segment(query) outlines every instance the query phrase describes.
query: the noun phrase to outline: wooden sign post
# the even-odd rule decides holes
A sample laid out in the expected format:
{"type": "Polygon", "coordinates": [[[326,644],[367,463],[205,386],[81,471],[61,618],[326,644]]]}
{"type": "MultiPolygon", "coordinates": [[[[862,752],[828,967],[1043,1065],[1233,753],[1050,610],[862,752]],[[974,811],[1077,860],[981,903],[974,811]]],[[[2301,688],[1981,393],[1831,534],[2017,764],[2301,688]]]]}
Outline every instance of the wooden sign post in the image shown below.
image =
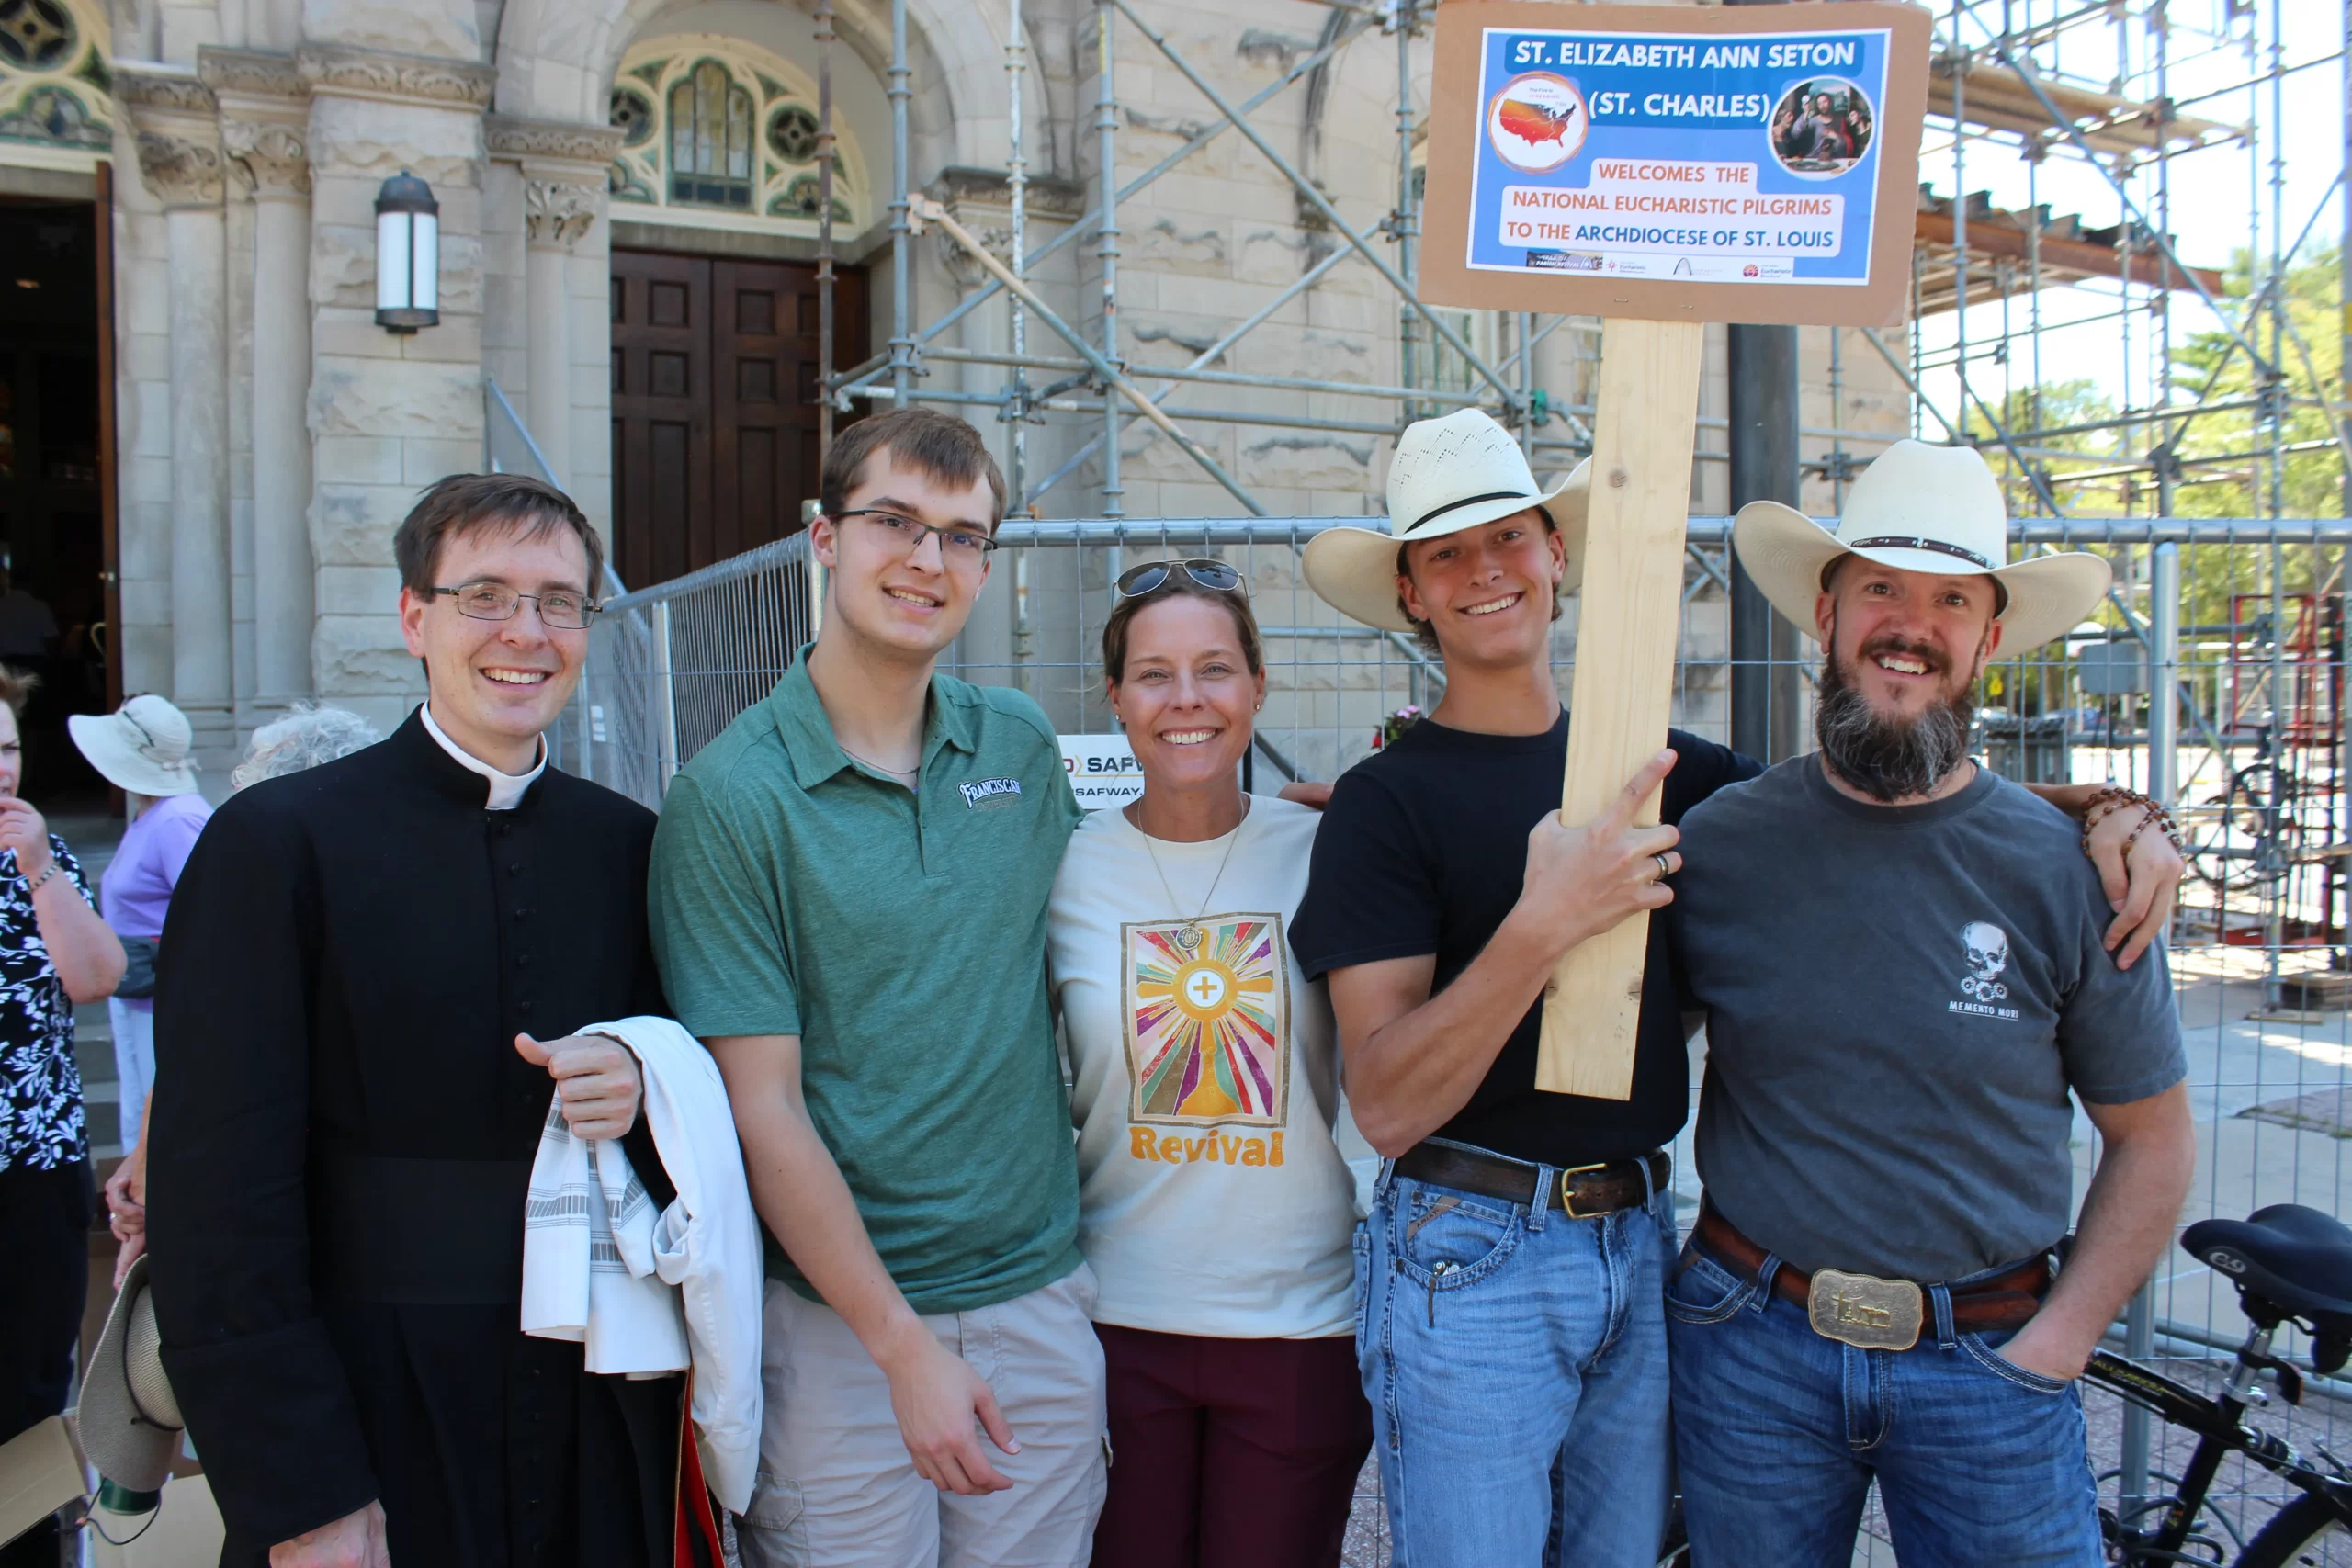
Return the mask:
{"type": "MultiPolygon", "coordinates": [[[[1604,321],[1562,820],[1575,825],[1597,818],[1664,738],[1668,720],[1705,321],[1891,325],[1905,309],[1930,28],[1925,10],[1879,0],[1710,8],[1456,0],[1439,7],[1420,298],[1451,306],[1600,315],[1604,321]]],[[[1630,1098],[1649,922],[1640,914],[1563,958],[1544,998],[1537,1089],[1623,1100],[1630,1098]]]]}

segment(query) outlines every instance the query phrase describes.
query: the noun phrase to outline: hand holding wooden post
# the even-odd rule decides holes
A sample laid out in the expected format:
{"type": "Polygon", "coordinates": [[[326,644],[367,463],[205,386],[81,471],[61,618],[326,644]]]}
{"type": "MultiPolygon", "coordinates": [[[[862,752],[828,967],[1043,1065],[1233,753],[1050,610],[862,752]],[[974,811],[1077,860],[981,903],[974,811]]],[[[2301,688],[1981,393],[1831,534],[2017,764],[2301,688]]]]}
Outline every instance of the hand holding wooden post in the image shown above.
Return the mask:
{"type": "MultiPolygon", "coordinates": [[[[1704,329],[1700,321],[1609,321],[1604,323],[1577,653],[1569,704],[1572,720],[1560,815],[1566,824],[1589,822],[1611,807],[1634,764],[1664,742],[1679,623],[1682,567],[1704,329]]],[[[1643,910],[1565,953],[1545,993],[1536,1087],[1546,1091],[1629,1100],[1650,914],[1643,910]]],[[[1636,818],[1646,825],[1659,820],[1655,793],[1636,818]]]]}
{"type": "MultiPolygon", "coordinates": [[[[1439,8],[1420,299],[1433,304],[1603,316],[1589,519],[1561,820],[1578,825],[1600,817],[1641,761],[1663,743],[1669,716],[1706,321],[1881,326],[1899,320],[1905,299],[1929,36],[1926,11],[1877,0],[1730,9],[1463,1],[1439,8]],[[1789,108],[1826,101],[1854,131],[1833,139],[1797,132],[1812,121],[1789,108]]],[[[1549,1091],[1629,1100],[1648,932],[1645,911],[1568,951],[1545,995],[1536,1087],[1549,1091]]]]}

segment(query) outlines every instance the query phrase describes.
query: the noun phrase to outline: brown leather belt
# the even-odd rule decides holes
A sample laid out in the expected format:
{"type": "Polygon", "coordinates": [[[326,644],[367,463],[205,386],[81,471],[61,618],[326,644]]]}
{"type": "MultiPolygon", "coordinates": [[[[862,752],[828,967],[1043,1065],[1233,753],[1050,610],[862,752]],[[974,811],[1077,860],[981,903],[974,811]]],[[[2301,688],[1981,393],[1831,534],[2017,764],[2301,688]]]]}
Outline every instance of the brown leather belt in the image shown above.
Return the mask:
{"type": "MultiPolygon", "coordinates": [[[[2020,1327],[2036,1314],[2053,1278],[2050,1258],[2043,1257],[2028,1260],[1996,1276],[1949,1288],[1954,1329],[1960,1332],[2006,1331],[2020,1327]]],[[[1717,1262],[1746,1277],[1754,1278],[1769,1255],[1709,1206],[1702,1206],[1690,1240],[1717,1262]]],[[[1804,1310],[1813,1303],[1813,1277],[1781,1261],[1771,1284],[1775,1294],[1804,1310]]]]}
{"type": "Polygon", "coordinates": [[[1395,1172],[1411,1179],[1518,1203],[1560,1209],[1575,1219],[1596,1218],[1645,1203],[1651,1192],[1666,1190],[1672,1170],[1668,1155],[1656,1150],[1643,1156],[1561,1170],[1539,1195],[1536,1190],[1537,1167],[1525,1162],[1442,1144],[1423,1142],[1396,1158],[1395,1172]]]}

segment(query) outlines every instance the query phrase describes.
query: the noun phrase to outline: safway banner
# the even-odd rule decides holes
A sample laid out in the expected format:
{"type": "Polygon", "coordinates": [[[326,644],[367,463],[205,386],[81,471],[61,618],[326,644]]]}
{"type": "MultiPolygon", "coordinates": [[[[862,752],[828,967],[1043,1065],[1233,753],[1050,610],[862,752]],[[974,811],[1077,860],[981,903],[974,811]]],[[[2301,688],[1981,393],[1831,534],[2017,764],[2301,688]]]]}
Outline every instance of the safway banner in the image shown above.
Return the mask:
{"type": "Polygon", "coordinates": [[[1816,3],[1736,9],[1518,4],[1453,4],[1440,8],[1421,296],[1432,302],[1644,318],[1879,323],[1897,319],[1907,285],[1928,28],[1925,13],[1902,5],[1816,3]]]}
{"type": "Polygon", "coordinates": [[[1103,734],[1065,734],[1058,736],[1065,770],[1080,806],[1090,811],[1122,806],[1143,794],[1143,775],[1127,738],[1122,733],[1103,734]]]}

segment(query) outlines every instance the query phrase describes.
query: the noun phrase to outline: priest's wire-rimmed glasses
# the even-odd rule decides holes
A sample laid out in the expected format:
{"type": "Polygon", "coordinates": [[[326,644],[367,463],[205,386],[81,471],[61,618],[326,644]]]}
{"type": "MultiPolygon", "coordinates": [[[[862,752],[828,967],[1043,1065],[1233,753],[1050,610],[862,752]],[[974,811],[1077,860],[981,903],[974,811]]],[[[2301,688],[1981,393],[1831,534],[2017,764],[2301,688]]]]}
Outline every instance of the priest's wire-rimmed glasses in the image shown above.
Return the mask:
{"type": "Polygon", "coordinates": [[[495,622],[512,619],[523,600],[534,603],[542,624],[553,629],[584,629],[601,607],[579,595],[560,591],[541,594],[523,593],[501,583],[476,582],[452,587],[435,587],[432,593],[454,597],[458,613],[472,619],[495,622]]]}

